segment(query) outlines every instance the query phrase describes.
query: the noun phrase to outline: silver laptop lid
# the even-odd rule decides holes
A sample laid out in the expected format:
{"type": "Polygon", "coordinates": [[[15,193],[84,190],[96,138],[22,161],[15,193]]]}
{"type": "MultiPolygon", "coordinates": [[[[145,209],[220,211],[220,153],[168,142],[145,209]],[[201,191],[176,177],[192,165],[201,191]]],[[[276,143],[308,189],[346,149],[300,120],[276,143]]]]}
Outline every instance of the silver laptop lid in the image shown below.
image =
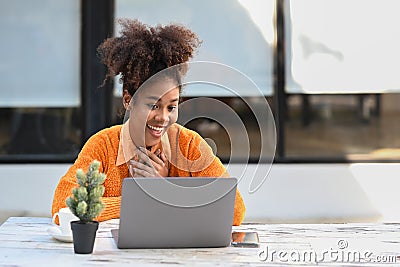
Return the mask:
{"type": "Polygon", "coordinates": [[[125,178],[123,182],[119,232],[117,246],[121,248],[157,248],[188,247],[221,247],[230,245],[237,180],[236,178],[212,178],[170,177],[168,178],[125,178]]]}

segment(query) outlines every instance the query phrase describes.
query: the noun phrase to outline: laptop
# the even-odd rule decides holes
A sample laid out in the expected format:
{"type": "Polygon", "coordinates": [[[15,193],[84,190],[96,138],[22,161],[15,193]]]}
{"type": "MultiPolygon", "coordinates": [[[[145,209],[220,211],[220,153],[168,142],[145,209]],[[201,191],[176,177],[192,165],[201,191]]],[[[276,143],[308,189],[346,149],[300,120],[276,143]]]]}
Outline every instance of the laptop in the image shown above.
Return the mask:
{"type": "Polygon", "coordinates": [[[110,230],[119,249],[133,248],[188,248],[211,247],[224,247],[230,245],[237,182],[237,178],[221,178],[203,177],[199,178],[185,177],[171,177],[167,178],[127,178],[123,179],[119,229],[110,230]]]}

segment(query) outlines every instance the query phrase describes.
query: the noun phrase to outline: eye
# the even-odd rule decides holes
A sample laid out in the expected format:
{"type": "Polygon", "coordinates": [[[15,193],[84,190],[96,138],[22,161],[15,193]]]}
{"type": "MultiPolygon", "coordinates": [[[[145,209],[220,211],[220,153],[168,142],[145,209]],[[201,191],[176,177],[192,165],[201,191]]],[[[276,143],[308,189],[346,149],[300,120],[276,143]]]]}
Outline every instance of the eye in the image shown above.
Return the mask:
{"type": "Polygon", "coordinates": [[[147,104],[148,108],[152,110],[154,110],[158,108],[159,107],[155,104],[147,104]]]}
{"type": "Polygon", "coordinates": [[[173,111],[178,107],[174,106],[169,106],[168,109],[171,113],[173,111]]]}

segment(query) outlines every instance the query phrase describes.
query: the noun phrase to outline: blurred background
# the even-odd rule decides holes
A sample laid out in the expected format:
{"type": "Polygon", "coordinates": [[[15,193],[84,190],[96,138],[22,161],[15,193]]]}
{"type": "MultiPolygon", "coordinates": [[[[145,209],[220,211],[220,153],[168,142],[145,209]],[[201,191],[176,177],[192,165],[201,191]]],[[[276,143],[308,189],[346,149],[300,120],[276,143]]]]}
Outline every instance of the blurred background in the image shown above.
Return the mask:
{"type": "MultiPolygon", "coordinates": [[[[229,166],[231,175],[248,177],[239,186],[244,196],[248,209],[246,221],[291,222],[336,222],[347,221],[398,220],[400,216],[397,210],[400,163],[400,80],[399,69],[400,55],[399,0],[240,0],[202,1],[172,0],[168,1],[112,0],[18,0],[10,1],[0,0],[0,32],[1,36],[0,63],[0,180],[5,192],[0,195],[0,223],[10,216],[49,216],[53,193],[59,179],[73,162],[88,137],[103,128],[121,123],[124,115],[118,78],[102,87],[105,71],[96,54],[96,48],[104,39],[118,34],[117,18],[135,18],[149,25],[181,22],[197,33],[203,43],[194,59],[223,63],[236,69],[248,76],[260,88],[261,96],[246,94],[246,87],[239,97],[221,89],[193,87],[184,92],[183,101],[205,96],[214,98],[230,106],[243,121],[249,136],[250,153],[231,155],[231,144],[226,130],[217,121],[201,118],[190,121],[186,126],[199,132],[203,137],[212,139],[216,146],[217,155],[229,166]],[[269,160],[260,154],[262,138],[260,128],[247,103],[263,108],[264,99],[268,101],[275,119],[277,138],[275,157],[271,168],[269,160]],[[252,176],[268,174],[269,178],[255,194],[250,194],[247,187],[252,176]]],[[[205,108],[209,111],[210,107],[198,106],[193,108],[193,115],[205,108]]],[[[216,107],[212,112],[220,112],[216,107]]]]}

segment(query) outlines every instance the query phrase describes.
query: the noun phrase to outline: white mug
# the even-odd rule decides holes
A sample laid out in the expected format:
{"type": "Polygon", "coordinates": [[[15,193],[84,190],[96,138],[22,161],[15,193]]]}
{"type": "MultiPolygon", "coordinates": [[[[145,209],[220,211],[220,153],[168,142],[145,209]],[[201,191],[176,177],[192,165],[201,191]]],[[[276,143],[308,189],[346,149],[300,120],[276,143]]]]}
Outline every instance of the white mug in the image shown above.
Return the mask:
{"type": "Polygon", "coordinates": [[[58,227],[61,232],[62,235],[65,235],[72,236],[72,232],[70,224],[71,221],[79,220],[79,218],[74,215],[70,210],[69,208],[62,208],[58,212],[54,214],[52,220],[54,224],[55,222],[55,220],[58,215],[59,221],[59,227],[58,227]]]}

